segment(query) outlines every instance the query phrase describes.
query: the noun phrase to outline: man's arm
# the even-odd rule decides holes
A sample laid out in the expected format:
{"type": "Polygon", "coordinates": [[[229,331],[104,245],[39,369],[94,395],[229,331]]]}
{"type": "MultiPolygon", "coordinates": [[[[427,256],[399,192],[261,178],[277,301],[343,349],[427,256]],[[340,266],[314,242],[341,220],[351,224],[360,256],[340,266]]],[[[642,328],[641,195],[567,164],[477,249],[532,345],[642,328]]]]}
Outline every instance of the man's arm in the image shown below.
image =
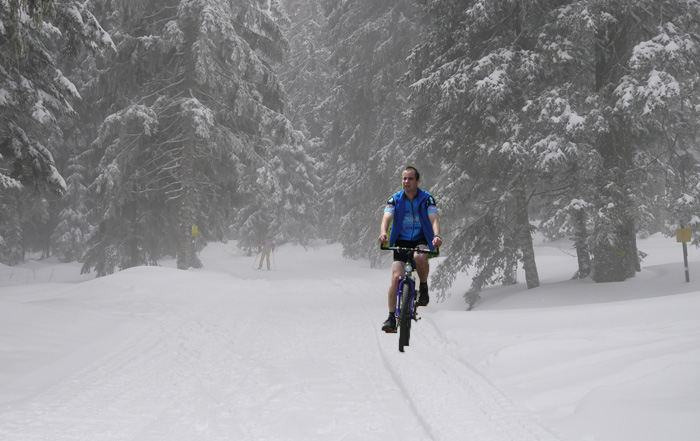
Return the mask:
{"type": "Polygon", "coordinates": [[[435,236],[433,239],[432,243],[435,248],[439,248],[442,244],[442,239],[440,236],[440,230],[439,217],[437,213],[428,213],[428,216],[433,228],[433,232],[435,236]]]}
{"type": "Polygon", "coordinates": [[[390,226],[394,216],[394,213],[385,211],[381,223],[379,241],[382,243],[388,242],[389,238],[387,233],[389,226],[390,226]]]}

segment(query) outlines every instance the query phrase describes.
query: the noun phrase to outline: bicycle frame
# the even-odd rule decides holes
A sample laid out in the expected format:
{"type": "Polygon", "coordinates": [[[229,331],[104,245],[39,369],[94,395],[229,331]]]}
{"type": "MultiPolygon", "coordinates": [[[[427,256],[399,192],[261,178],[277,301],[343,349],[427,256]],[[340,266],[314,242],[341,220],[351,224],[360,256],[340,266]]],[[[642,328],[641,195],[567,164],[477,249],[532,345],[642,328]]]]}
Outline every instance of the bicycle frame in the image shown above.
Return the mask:
{"type": "Polygon", "coordinates": [[[404,275],[400,276],[397,292],[397,304],[395,314],[397,318],[400,317],[401,299],[404,284],[409,282],[411,296],[409,304],[410,306],[409,315],[413,320],[417,320],[415,308],[416,307],[415,284],[415,279],[412,274],[414,270],[413,264],[415,253],[426,254],[433,256],[439,256],[439,250],[433,251],[428,249],[401,247],[392,246],[386,247],[382,245],[380,249],[384,250],[397,251],[408,253],[409,256],[408,261],[404,263],[404,275]]]}
{"type": "Polygon", "coordinates": [[[395,313],[397,319],[400,315],[402,302],[401,299],[404,284],[408,283],[410,286],[409,315],[412,319],[416,320],[415,309],[415,278],[411,275],[414,269],[413,264],[413,257],[412,255],[410,261],[404,264],[404,270],[405,274],[399,278],[399,282],[397,292],[397,305],[395,313]]]}
{"type": "Polygon", "coordinates": [[[416,313],[417,303],[415,288],[415,279],[412,274],[414,270],[413,262],[416,253],[421,253],[435,255],[439,255],[439,251],[432,251],[419,248],[393,247],[389,247],[381,246],[381,249],[398,251],[408,253],[408,258],[404,265],[404,275],[400,276],[397,292],[397,301],[395,314],[397,325],[399,332],[399,351],[404,353],[404,347],[409,345],[410,335],[411,321],[417,321],[419,318],[416,313]],[[406,284],[409,284],[410,290],[405,290],[406,284]],[[410,295],[409,299],[403,295],[410,295]]]}

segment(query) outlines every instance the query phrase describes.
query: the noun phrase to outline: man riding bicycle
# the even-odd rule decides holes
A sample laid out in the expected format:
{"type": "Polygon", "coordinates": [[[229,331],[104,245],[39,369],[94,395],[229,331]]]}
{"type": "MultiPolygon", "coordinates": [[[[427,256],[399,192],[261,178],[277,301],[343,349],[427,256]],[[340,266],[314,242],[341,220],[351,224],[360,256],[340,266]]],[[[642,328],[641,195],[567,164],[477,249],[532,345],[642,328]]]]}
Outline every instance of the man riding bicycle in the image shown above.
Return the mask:
{"type": "MultiPolygon", "coordinates": [[[[388,199],[381,224],[379,241],[383,243],[388,241],[390,246],[398,246],[410,248],[419,246],[423,248],[428,247],[433,251],[442,245],[438,212],[434,198],[431,194],[419,188],[420,174],[415,167],[409,166],[402,171],[402,190],[396,193],[388,199]],[[391,231],[390,237],[388,231],[391,224],[391,231]]],[[[407,253],[394,251],[391,284],[388,293],[389,316],[383,325],[382,330],[388,333],[397,333],[395,314],[399,279],[404,273],[403,265],[409,258],[407,253]]],[[[427,306],[429,302],[428,287],[427,283],[429,271],[428,257],[424,254],[417,254],[415,258],[417,272],[420,280],[418,306],[427,306]]]]}

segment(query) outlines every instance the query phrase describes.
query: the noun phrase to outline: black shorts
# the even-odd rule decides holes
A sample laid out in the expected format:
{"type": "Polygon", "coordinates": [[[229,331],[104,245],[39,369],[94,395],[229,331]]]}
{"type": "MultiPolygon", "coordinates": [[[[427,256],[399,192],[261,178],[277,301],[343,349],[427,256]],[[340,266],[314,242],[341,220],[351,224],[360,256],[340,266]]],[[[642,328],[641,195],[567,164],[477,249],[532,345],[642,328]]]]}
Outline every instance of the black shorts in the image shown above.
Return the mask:
{"type": "MultiPolygon", "coordinates": [[[[423,238],[422,239],[413,241],[403,240],[400,239],[395,242],[394,246],[401,247],[414,248],[420,245],[428,245],[427,239],[423,238]]],[[[393,250],[394,257],[394,261],[407,262],[409,257],[409,253],[393,250]]]]}

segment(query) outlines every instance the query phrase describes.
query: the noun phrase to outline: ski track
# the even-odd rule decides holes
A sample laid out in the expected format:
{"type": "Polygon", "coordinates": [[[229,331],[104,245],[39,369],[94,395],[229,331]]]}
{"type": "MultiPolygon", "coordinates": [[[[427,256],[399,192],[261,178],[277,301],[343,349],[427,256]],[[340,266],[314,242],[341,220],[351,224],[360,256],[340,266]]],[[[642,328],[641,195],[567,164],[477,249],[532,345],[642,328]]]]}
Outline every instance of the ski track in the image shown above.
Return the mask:
{"type": "MultiPolygon", "coordinates": [[[[387,369],[401,389],[407,401],[432,441],[474,440],[483,441],[565,441],[538,423],[532,415],[519,408],[509,397],[461,360],[455,358],[450,350],[451,343],[445,341],[428,318],[423,317],[412,325],[410,344],[402,354],[398,349],[398,334],[377,333],[377,343],[387,369]]],[[[374,291],[371,295],[377,295],[376,288],[367,286],[364,292],[374,291]]],[[[384,301],[385,295],[379,298],[384,301]]]]}
{"type": "Polygon", "coordinates": [[[328,277],[324,279],[279,280],[244,282],[243,287],[265,290],[232,294],[230,287],[206,296],[206,300],[162,311],[157,303],[138,298],[140,330],[100,359],[34,397],[13,404],[0,414],[0,437],[3,441],[124,440],[354,440],[449,441],[460,440],[497,441],[560,441],[470,367],[451,355],[449,345],[427,318],[414,324],[410,345],[403,354],[398,351],[398,334],[387,335],[380,331],[387,288],[357,278],[328,277]]]}
{"type": "Polygon", "coordinates": [[[196,430],[206,427],[208,415],[198,415],[190,410],[206,408],[219,382],[235,382],[235,370],[223,369],[211,349],[231,337],[218,331],[219,320],[211,321],[212,309],[194,313],[151,321],[136,335],[122,344],[117,350],[79,372],[70,379],[49,390],[42,400],[4,416],[0,421],[9,428],[2,438],[10,440],[63,440],[94,439],[108,440],[143,439],[197,439],[196,430]],[[202,335],[197,344],[193,344],[192,336],[202,335]],[[162,427],[172,427],[168,433],[162,433],[162,427]],[[201,369],[202,365],[207,365],[205,378],[201,369]],[[180,400],[184,395],[188,402],[180,400]],[[151,433],[154,427],[157,433],[151,433]]]}

